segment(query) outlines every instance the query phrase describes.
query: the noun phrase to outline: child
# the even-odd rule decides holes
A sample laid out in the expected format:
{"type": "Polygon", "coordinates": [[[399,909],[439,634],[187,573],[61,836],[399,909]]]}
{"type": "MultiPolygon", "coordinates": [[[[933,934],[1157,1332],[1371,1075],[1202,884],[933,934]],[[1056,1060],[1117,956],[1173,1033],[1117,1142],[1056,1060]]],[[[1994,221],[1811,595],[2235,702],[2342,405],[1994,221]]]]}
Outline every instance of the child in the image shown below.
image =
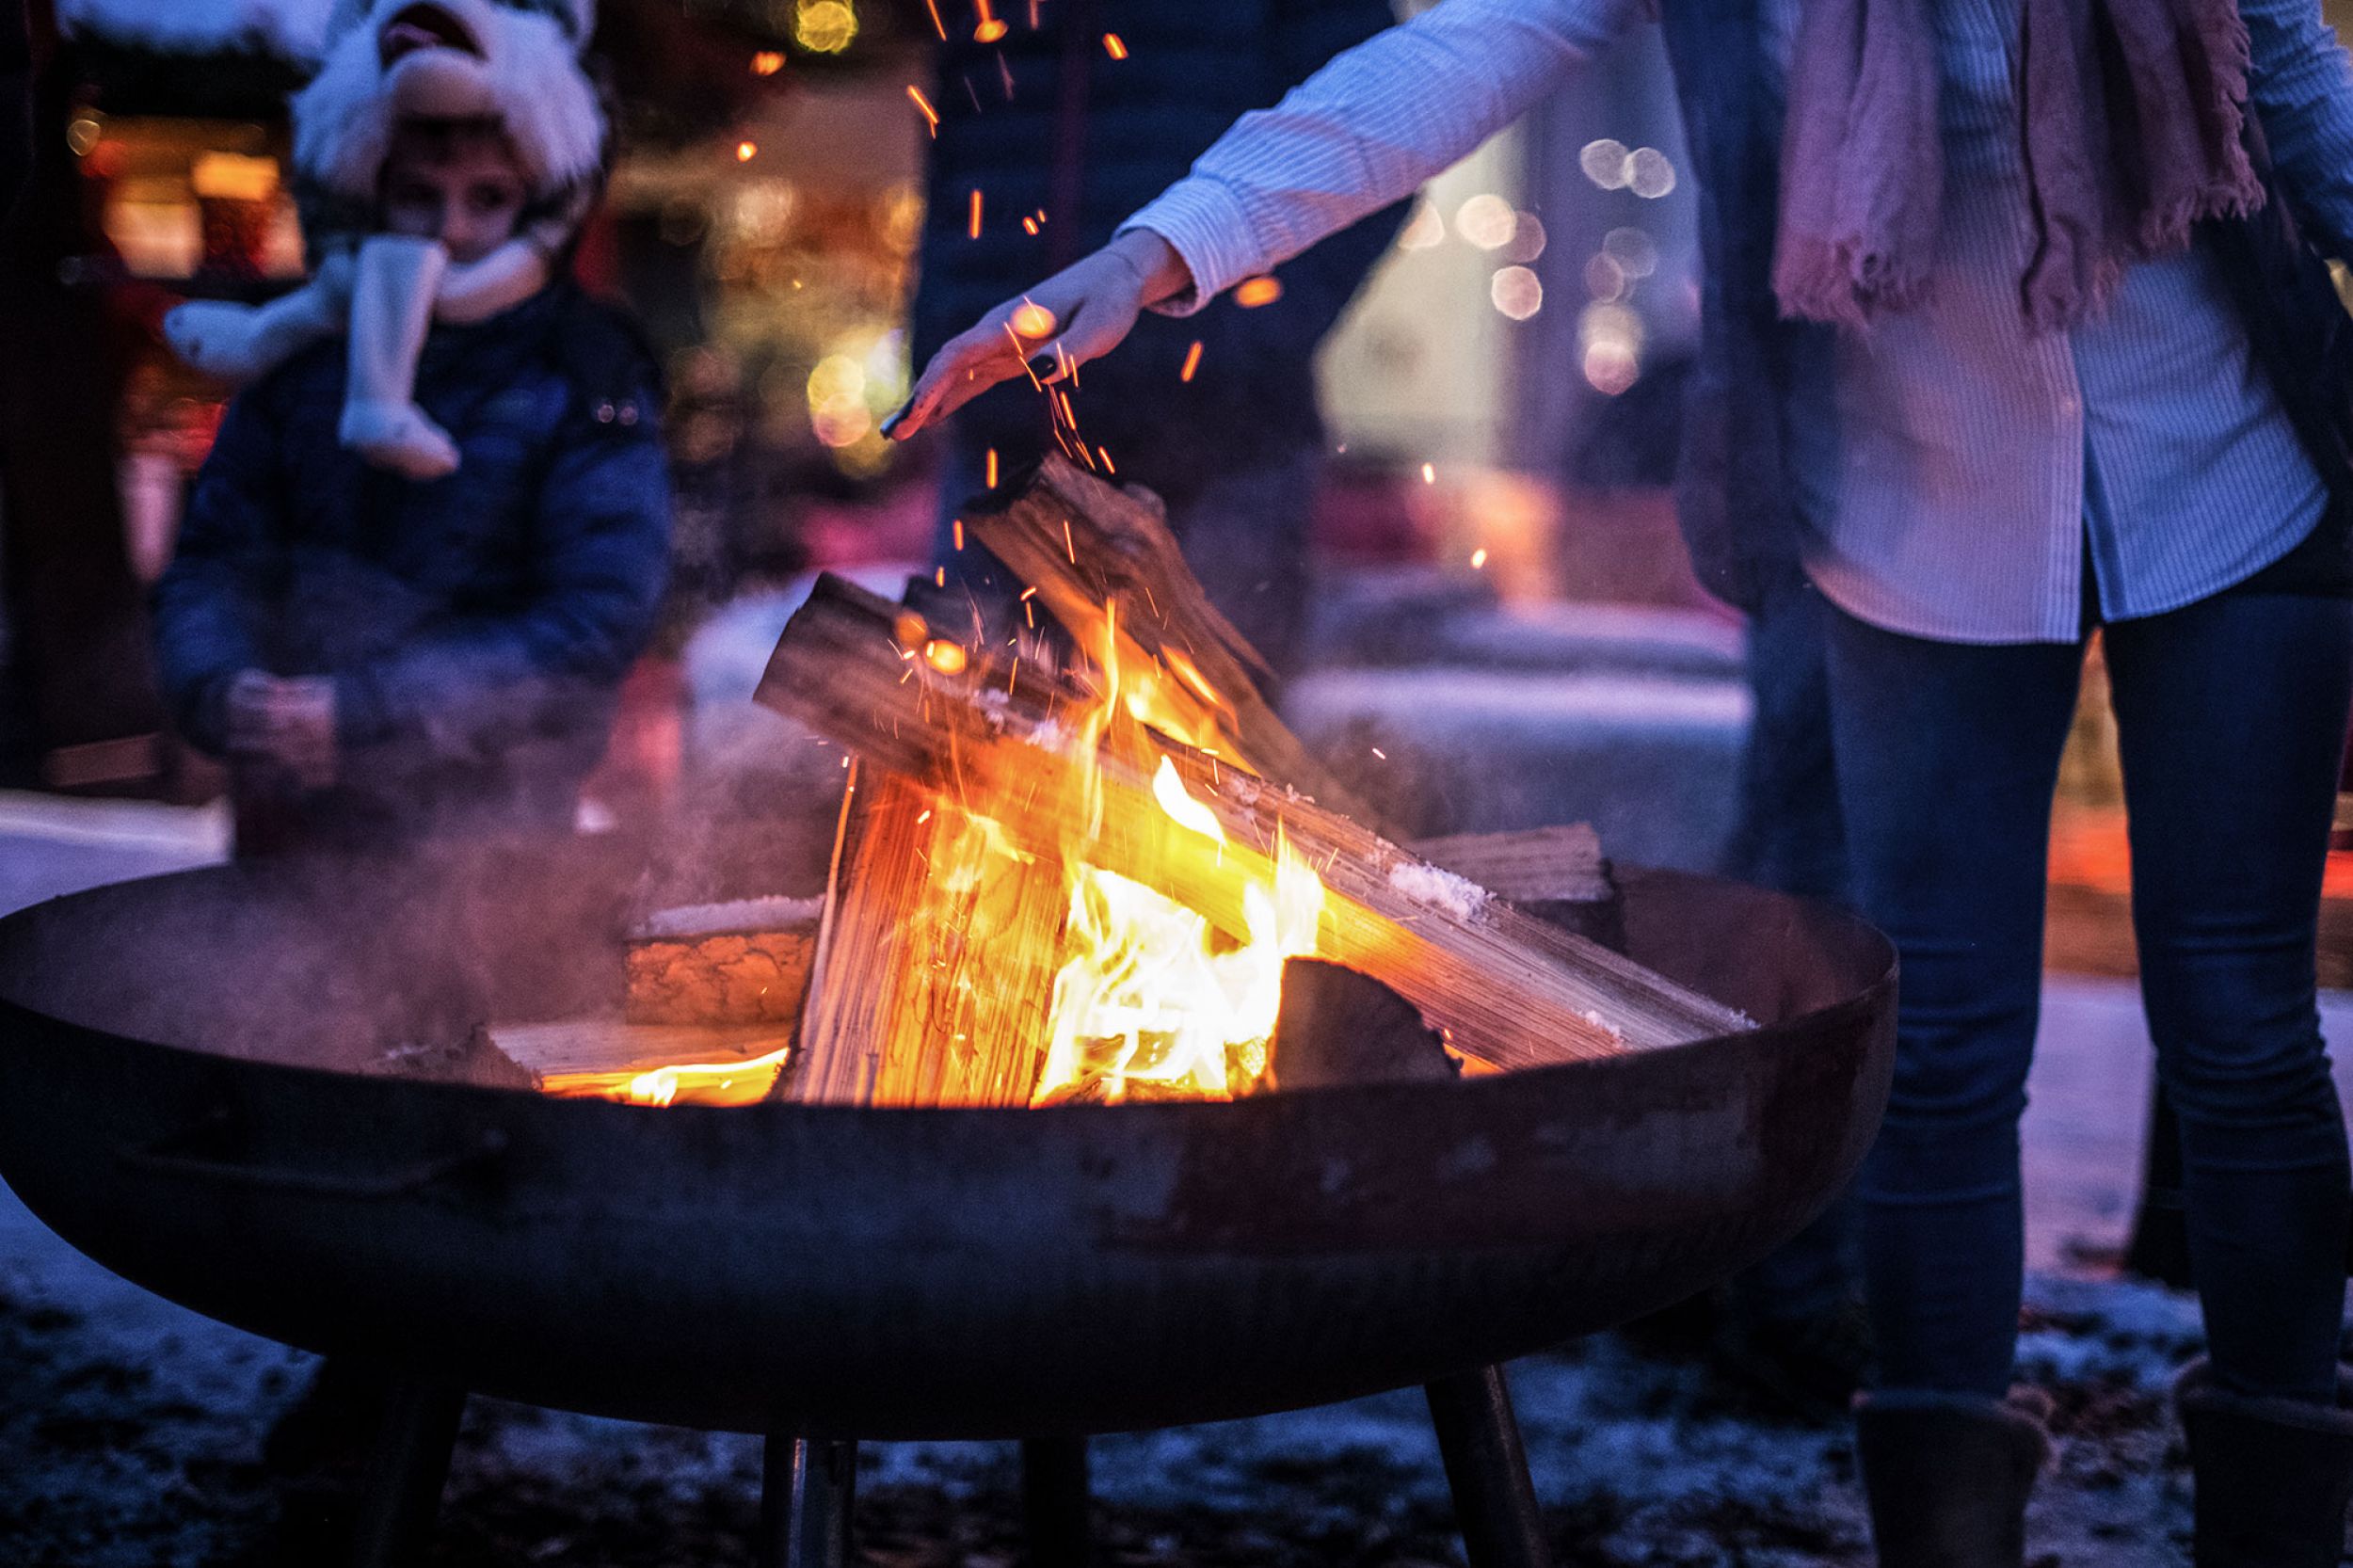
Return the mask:
{"type": "Polygon", "coordinates": [[[534,295],[550,280],[552,261],[568,248],[601,181],[606,124],[577,56],[593,24],[589,0],[342,0],[322,70],[295,99],[294,170],[314,268],[310,283],[258,309],[220,301],[191,301],[167,317],[166,337],[190,365],[235,385],[251,381],[311,344],[348,328],[352,344],[340,440],[373,462],[416,479],[439,478],[458,465],[458,449],[412,399],[416,358],[428,322],[477,323],[534,295]],[[395,123],[417,120],[490,120],[504,125],[517,177],[536,210],[494,240],[464,246],[372,233],[379,171],[395,123]]]}
{"type": "MultiPolygon", "coordinates": [[[[632,331],[562,276],[478,324],[427,326],[420,310],[405,318],[419,341],[415,399],[463,465],[429,483],[385,472],[346,448],[336,392],[361,355],[365,299],[354,297],[352,346],[314,344],[235,397],[197,484],[176,558],[156,588],[156,626],[164,687],[182,728],[199,746],[232,759],[243,821],[270,820],[292,840],[351,847],[455,833],[569,830],[580,782],[600,756],[618,682],[649,635],[665,569],[669,490],[656,426],[655,371],[632,331]]],[[[391,128],[377,182],[376,223],[394,253],[445,252],[456,261],[493,254],[547,215],[504,120],[403,119],[391,128]]],[[[378,302],[414,307],[413,292],[378,302]]]]}

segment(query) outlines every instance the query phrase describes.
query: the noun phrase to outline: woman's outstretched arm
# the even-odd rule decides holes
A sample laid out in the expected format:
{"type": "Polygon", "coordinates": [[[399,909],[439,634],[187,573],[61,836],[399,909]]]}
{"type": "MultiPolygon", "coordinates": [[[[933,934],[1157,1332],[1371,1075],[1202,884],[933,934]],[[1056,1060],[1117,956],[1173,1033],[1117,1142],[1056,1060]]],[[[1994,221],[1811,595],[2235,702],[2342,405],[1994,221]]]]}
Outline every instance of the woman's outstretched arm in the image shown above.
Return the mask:
{"type": "Polygon", "coordinates": [[[1026,372],[1048,381],[1116,346],[1146,307],[1185,314],[1242,279],[1267,270],[1350,224],[1408,194],[1510,122],[1601,49],[1650,0],[1444,0],[1423,14],[1339,55],[1270,109],[1243,115],[1194,165],[1191,173],[1128,219],[1112,244],[1000,307],[938,351],[885,432],[902,439],[1001,381],[1026,372]]]}

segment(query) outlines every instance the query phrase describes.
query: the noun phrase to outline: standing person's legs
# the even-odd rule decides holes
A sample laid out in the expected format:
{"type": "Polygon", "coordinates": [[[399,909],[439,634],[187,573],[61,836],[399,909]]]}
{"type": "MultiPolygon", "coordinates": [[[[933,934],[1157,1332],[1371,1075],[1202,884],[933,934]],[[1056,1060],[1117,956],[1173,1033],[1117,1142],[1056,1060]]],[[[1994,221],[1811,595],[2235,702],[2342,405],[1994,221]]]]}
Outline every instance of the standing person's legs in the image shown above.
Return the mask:
{"type": "Polygon", "coordinates": [[[1856,1405],[1856,1448],[1881,1568],[2016,1568],[2023,1562],[2025,1504],[2047,1447],[2036,1412],[2004,1397],[2011,1375],[2024,1261],[2018,1127],[2038,1017],[2049,816],[2058,760],[2075,701],[2082,650],[2074,645],[1968,646],[1932,642],[1879,631],[1833,609],[1827,646],[1836,762],[1859,907],[1893,939],[1900,958],[1897,1064],[1888,1113],[1858,1181],[1865,1288],[1881,1367],[1879,1385],[1856,1405]]]}
{"type": "Polygon", "coordinates": [[[1858,1183],[1865,1280],[1885,1388],[2001,1396],[2010,1380],[2023,1266],[2018,1128],[2039,1010],[2049,816],[2059,758],[2076,699],[2081,650],[2072,644],[1978,646],[1932,642],[1881,631],[1832,609],[1827,646],[1838,773],[1859,908],[1895,941],[1900,963],[1897,1064],[1888,1114],[1858,1183]]]}
{"type": "Polygon", "coordinates": [[[2244,1395],[2334,1402],[2348,1221],[2353,1218],[2345,1135],[2314,1004],[2314,942],[2322,876],[2353,679],[2353,604],[2322,597],[2220,596],[2167,615],[2117,624],[2105,632],[2130,822],[2135,916],[2144,994],[2161,1075],[2179,1116],[2190,1246],[2217,1384],[2244,1395]]]}

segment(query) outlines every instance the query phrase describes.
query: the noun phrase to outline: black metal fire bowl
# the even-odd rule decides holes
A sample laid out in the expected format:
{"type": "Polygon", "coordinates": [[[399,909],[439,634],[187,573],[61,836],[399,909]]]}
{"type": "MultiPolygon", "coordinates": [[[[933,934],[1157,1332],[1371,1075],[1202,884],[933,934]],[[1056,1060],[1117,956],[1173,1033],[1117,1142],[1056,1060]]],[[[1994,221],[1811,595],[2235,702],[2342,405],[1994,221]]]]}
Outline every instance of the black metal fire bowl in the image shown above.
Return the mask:
{"type": "Polygon", "coordinates": [[[83,1252],[142,1286],[224,1321],[319,1352],[362,1352],[417,1376],[542,1405],[697,1427],[884,1439],[1074,1434],[1235,1417],[1337,1400],[1486,1366],[1663,1305],[1733,1273],[1799,1229],[1849,1176],[1878,1125],[1892,1068],[1894,957],[1881,936],[1830,909],[1725,882],[1658,872],[1627,877],[1625,920],[1635,957],[1760,1019],[1756,1032],[1624,1058],[1435,1085],[1363,1086],[1217,1104],[1016,1110],[638,1108],[360,1071],[392,1039],[443,1037],[473,1017],[557,1016],[610,996],[625,874],[582,856],[499,856],[443,871],[214,869],[105,888],[0,919],[0,1174],[44,1221],[83,1252]]]}

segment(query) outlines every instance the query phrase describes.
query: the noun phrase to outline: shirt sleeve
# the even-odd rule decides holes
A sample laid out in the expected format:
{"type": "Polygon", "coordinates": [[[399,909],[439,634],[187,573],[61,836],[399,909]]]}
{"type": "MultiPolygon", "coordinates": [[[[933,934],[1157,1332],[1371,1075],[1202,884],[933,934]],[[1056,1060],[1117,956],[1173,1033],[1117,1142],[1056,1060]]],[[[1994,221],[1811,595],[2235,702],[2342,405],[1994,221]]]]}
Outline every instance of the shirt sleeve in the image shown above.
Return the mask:
{"type": "Polygon", "coordinates": [[[1328,235],[1407,195],[1517,118],[1577,66],[1593,57],[1630,19],[1647,13],[1647,0],[1443,0],[1430,10],[1337,56],[1271,109],[1245,114],[1195,162],[1190,174],[1120,225],[1157,232],[1178,252],[1193,278],[1193,289],[1155,308],[1189,315],[1233,283],[1273,267],[1328,235]]]}
{"type": "Polygon", "coordinates": [[[2342,259],[2353,259],[2353,62],[2324,17],[2319,0],[2240,0],[2251,43],[2250,94],[2260,114],[2274,160],[2321,248],[2342,259]]]}

